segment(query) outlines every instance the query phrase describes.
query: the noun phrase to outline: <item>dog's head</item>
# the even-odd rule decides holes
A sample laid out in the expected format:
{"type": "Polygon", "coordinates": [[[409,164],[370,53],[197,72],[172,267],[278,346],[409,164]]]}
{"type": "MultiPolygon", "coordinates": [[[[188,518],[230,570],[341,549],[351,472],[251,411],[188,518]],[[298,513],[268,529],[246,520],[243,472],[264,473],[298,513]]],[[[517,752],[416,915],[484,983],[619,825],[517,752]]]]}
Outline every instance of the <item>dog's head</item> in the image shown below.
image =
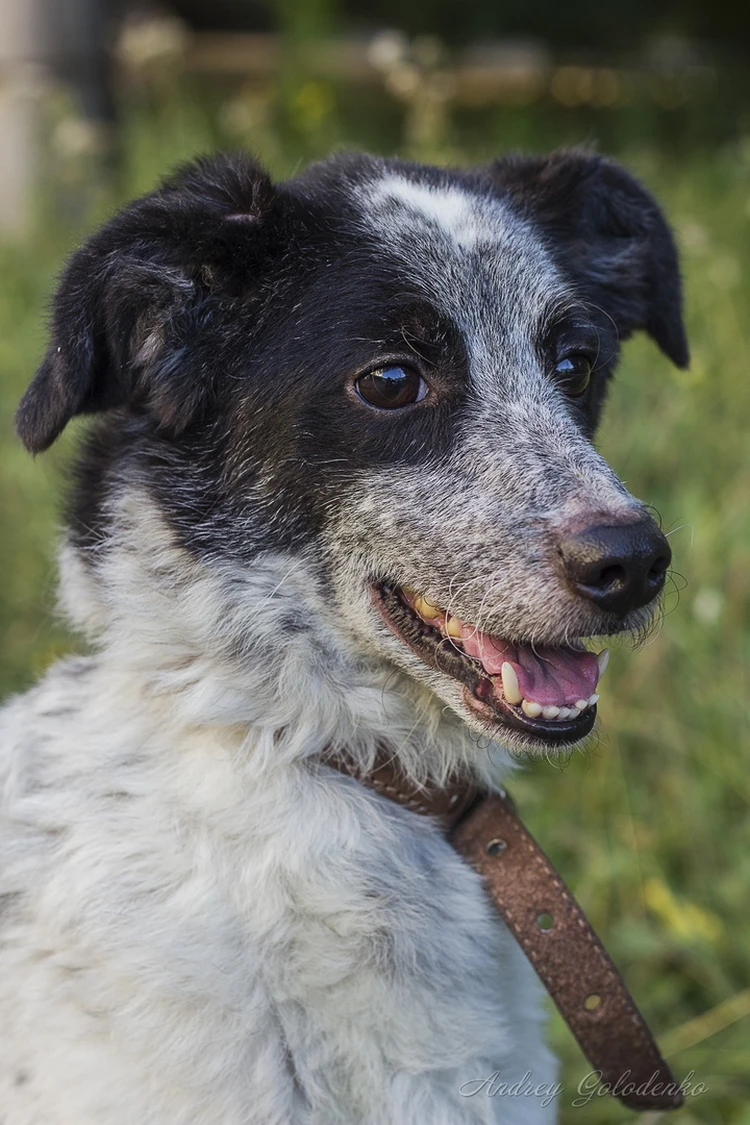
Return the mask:
{"type": "Polygon", "coordinates": [[[84,514],[73,518],[80,545],[106,549],[107,506],[101,494],[127,472],[152,494],[184,549],[201,559],[252,567],[265,552],[305,558],[316,595],[302,615],[324,603],[328,621],[357,660],[393,666],[427,688],[470,724],[522,750],[574,745],[593,727],[600,662],[582,640],[644,627],[655,611],[671,556],[664,536],[595,450],[591,439],[622,340],[643,328],[677,365],[687,363],[676,252],[667,226],[654,200],[622,168],[596,156],[571,150],[543,158],[514,157],[471,172],[447,171],[355,155],[336,157],[276,187],[248,157],[217,158],[196,163],[117,216],[75,254],[58,288],[50,351],[18,410],[18,432],[30,451],[45,450],[74,414],[107,411],[89,463],[84,514]]]}

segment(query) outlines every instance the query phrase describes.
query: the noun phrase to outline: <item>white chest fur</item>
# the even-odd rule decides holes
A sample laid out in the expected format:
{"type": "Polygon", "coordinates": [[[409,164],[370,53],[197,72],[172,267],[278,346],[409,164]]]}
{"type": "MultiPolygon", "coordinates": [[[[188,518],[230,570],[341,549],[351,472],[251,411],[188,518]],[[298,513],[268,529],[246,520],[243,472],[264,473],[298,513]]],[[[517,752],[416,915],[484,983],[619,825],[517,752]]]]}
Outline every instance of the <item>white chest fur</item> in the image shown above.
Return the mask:
{"type": "Polygon", "coordinates": [[[0,952],[3,1037],[0,1090],[7,1125],[166,1125],[282,1125],[426,1125],[500,1121],[520,1125],[554,1120],[554,1102],[530,1093],[508,1098],[471,1086],[495,1073],[510,1084],[531,1071],[535,1087],[554,1082],[554,1064],[542,1043],[536,984],[528,964],[494,914],[478,881],[431,823],[376,797],[352,780],[306,763],[275,763],[254,744],[262,737],[238,728],[184,727],[176,714],[158,712],[92,663],[78,662],[56,669],[41,686],[3,712],[4,839],[6,920],[0,952]]]}

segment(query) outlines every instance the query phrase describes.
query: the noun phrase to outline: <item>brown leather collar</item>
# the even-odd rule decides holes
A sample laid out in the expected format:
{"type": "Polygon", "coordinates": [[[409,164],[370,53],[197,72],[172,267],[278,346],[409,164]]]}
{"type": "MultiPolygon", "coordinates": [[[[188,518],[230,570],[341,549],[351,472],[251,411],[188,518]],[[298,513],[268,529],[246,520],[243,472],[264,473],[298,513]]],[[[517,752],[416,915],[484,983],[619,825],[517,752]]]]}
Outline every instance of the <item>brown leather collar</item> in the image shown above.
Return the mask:
{"type": "Polygon", "coordinates": [[[415,785],[384,751],[369,774],[358,774],[350,761],[339,755],[326,755],[325,763],[358,780],[390,800],[421,815],[438,817],[447,830],[450,843],[484,878],[492,900],[538,974],[604,1086],[632,1110],[677,1109],[683,1102],[682,1093],[618,972],[570,891],[520,820],[507,793],[485,794],[461,782],[442,788],[415,785]]]}

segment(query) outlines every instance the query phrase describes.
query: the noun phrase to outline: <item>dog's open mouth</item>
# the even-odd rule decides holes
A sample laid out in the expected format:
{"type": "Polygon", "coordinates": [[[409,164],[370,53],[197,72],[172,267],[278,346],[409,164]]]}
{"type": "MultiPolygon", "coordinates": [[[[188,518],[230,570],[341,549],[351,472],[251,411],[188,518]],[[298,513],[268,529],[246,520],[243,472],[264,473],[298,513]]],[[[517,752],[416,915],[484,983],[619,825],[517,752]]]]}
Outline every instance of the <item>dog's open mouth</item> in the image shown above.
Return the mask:
{"type": "Polygon", "coordinates": [[[375,601],[388,627],[427,664],[461,682],[465,704],[487,723],[509,727],[526,733],[536,742],[574,744],[591,731],[596,717],[597,685],[607,663],[606,650],[597,655],[575,645],[549,646],[516,643],[480,631],[476,627],[448,614],[413,591],[384,584],[374,586],[375,601]]]}

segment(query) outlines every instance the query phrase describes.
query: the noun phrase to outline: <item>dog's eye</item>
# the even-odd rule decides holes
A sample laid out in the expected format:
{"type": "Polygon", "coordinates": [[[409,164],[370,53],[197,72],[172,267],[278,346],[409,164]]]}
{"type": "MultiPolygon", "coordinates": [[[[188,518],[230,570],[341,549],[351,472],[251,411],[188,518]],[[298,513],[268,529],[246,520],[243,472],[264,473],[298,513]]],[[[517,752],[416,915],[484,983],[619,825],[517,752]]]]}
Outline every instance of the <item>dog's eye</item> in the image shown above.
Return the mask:
{"type": "Polygon", "coordinates": [[[355,384],[359,395],[367,404],[383,409],[397,409],[417,402],[424,398],[427,392],[426,384],[415,369],[405,366],[392,366],[373,370],[360,377],[355,384]]]}
{"type": "Polygon", "coordinates": [[[571,397],[581,397],[588,388],[592,371],[592,363],[588,357],[579,353],[568,355],[558,362],[555,368],[556,379],[562,391],[571,397]]]}

